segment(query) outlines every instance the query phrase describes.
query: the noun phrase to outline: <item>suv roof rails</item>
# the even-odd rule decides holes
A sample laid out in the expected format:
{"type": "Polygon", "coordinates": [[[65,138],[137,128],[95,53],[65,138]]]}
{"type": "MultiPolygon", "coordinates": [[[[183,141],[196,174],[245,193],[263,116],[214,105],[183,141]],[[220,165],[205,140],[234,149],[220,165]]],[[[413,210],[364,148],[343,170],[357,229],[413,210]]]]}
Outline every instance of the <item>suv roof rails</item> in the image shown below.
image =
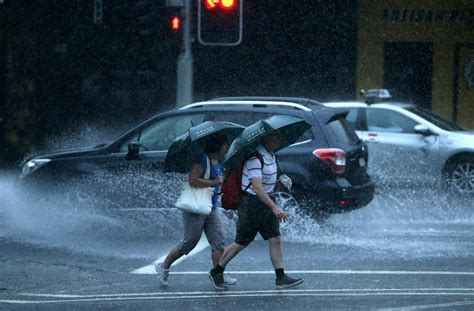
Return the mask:
{"type": "Polygon", "coordinates": [[[280,101],[258,100],[238,100],[225,100],[219,101],[215,100],[209,101],[199,102],[187,105],[178,109],[181,110],[195,108],[200,108],[208,106],[227,106],[234,105],[251,106],[256,108],[261,107],[277,106],[281,108],[297,109],[300,110],[311,111],[311,109],[304,105],[292,102],[280,101]]]}
{"type": "Polygon", "coordinates": [[[224,97],[214,98],[208,101],[228,101],[239,100],[262,101],[274,101],[291,102],[307,106],[310,105],[322,106],[322,103],[313,99],[301,97],[287,97],[267,96],[239,96],[235,97],[224,97]]]}

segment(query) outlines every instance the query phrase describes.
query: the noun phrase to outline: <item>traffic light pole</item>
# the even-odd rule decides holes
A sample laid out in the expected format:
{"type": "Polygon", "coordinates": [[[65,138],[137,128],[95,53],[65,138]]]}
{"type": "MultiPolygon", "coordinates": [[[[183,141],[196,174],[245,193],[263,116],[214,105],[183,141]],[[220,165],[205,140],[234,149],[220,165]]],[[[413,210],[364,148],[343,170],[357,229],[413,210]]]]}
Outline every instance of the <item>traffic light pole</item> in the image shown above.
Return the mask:
{"type": "Polygon", "coordinates": [[[191,41],[191,0],[185,0],[184,10],[183,37],[182,46],[177,65],[177,88],[176,107],[180,107],[192,102],[193,88],[193,61],[191,41]]]}

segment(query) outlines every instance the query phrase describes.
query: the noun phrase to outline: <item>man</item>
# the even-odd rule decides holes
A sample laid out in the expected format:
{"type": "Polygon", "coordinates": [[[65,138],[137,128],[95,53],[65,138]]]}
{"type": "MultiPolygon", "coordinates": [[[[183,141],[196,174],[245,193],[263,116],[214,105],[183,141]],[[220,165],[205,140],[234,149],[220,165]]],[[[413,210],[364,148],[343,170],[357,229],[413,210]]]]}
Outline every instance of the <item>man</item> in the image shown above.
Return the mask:
{"type": "MultiPolygon", "coordinates": [[[[226,266],[235,256],[255,239],[257,233],[260,233],[263,238],[269,242],[270,253],[270,257],[275,270],[276,278],[276,288],[281,289],[291,287],[303,283],[303,279],[299,278],[293,278],[285,274],[283,266],[282,251],[282,244],[280,236],[279,222],[287,220],[287,215],[271,198],[269,194],[273,192],[277,179],[277,166],[273,150],[279,146],[280,135],[277,131],[262,137],[262,142],[256,149],[263,159],[263,164],[257,156],[253,156],[245,162],[242,179],[242,189],[246,192],[238,207],[238,217],[235,242],[228,246],[219,260],[217,265],[209,271],[209,277],[215,288],[221,290],[227,289],[223,278],[223,274],[226,266]]],[[[287,180],[286,186],[291,187],[291,180],[287,180]]]]}

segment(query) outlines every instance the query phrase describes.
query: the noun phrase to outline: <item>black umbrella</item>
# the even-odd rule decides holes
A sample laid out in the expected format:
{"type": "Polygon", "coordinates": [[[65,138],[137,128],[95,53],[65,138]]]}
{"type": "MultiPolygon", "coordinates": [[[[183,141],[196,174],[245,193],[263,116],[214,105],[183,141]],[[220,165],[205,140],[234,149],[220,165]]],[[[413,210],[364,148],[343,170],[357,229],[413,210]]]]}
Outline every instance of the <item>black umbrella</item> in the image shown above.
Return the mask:
{"type": "Polygon", "coordinates": [[[228,141],[230,142],[241,133],[244,128],[243,126],[229,122],[218,122],[208,121],[191,128],[183,134],[177,137],[169,149],[165,161],[165,170],[174,172],[185,173],[189,171],[192,163],[198,155],[204,152],[204,147],[206,139],[212,134],[222,134],[226,136],[228,141]]]}
{"type": "Polygon", "coordinates": [[[298,138],[312,126],[302,119],[296,117],[285,115],[276,115],[268,119],[257,121],[257,122],[245,128],[241,134],[235,139],[229,148],[224,161],[224,166],[231,168],[240,165],[253,153],[261,142],[262,137],[277,131],[281,134],[280,145],[273,151],[275,152],[292,144],[298,140],[298,138]]]}

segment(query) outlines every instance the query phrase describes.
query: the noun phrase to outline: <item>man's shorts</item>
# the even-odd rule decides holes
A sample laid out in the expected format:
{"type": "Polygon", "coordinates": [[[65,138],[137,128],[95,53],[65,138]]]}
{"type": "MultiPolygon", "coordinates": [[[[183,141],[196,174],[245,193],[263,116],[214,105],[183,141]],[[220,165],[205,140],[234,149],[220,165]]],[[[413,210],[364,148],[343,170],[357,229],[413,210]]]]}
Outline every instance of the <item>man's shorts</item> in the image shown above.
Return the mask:
{"type": "Polygon", "coordinates": [[[263,203],[258,197],[250,194],[245,194],[238,207],[238,216],[235,242],[240,245],[246,246],[252,242],[255,238],[257,233],[260,233],[265,240],[271,238],[280,236],[279,221],[270,208],[263,203]]]}

